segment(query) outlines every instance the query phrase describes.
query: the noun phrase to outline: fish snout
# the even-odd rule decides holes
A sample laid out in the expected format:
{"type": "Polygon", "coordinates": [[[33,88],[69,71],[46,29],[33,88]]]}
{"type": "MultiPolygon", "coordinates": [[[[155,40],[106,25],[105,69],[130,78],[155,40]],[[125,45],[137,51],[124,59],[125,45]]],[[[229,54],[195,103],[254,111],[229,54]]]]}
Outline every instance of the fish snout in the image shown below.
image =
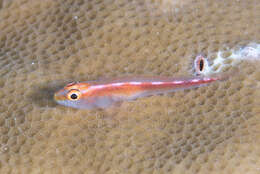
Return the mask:
{"type": "Polygon", "coordinates": [[[66,98],[63,93],[64,92],[59,91],[55,93],[54,96],[54,100],[56,101],[65,100],[66,98]]]}

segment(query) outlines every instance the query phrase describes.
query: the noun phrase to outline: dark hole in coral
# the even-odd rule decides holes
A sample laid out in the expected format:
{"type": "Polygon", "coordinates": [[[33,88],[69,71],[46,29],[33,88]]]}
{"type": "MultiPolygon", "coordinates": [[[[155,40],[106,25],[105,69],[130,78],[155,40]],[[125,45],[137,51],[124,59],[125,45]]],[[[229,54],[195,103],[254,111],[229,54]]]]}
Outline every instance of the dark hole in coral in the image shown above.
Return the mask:
{"type": "Polygon", "coordinates": [[[201,60],[200,58],[199,65],[199,70],[202,71],[204,67],[204,62],[203,57],[201,60]]]}

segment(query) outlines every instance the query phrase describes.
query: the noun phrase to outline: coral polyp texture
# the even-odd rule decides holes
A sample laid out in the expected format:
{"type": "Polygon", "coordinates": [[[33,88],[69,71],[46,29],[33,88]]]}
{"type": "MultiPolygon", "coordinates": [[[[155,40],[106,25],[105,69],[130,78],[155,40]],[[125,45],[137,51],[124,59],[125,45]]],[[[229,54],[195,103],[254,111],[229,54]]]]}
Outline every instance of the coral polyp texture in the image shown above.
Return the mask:
{"type": "Polygon", "coordinates": [[[0,5],[0,164],[0,173],[8,174],[19,173],[45,173],[112,174],[119,173],[148,174],[176,173],[191,174],[196,173],[207,174],[211,173],[256,174],[260,172],[260,100],[259,93],[260,83],[259,58],[245,51],[229,53],[229,50],[239,50],[251,43],[259,44],[260,38],[260,0],[237,1],[233,0],[177,0],[173,2],[166,0],[153,1],[125,0],[79,0],[75,1],[45,0],[1,0],[0,5]],[[57,105],[53,100],[53,92],[70,82],[91,80],[103,77],[114,77],[131,75],[191,76],[193,72],[193,64],[195,57],[200,54],[206,55],[209,66],[214,72],[231,71],[234,67],[240,71],[225,81],[216,83],[196,89],[175,92],[168,95],[148,97],[131,102],[125,102],[120,106],[106,110],[77,110],[57,105]],[[249,61],[243,57],[250,56],[255,58],[249,61]],[[239,61],[235,56],[240,55],[239,61]]]}

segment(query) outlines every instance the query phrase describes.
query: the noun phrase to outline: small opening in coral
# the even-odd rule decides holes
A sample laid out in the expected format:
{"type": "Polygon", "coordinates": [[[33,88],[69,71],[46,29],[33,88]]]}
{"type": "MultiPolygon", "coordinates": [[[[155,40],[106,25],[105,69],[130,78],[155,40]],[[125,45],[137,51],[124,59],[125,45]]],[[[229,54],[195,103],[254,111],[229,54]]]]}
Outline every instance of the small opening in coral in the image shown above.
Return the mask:
{"type": "Polygon", "coordinates": [[[199,61],[199,70],[202,71],[204,67],[204,61],[205,60],[201,59],[199,61]]]}
{"type": "Polygon", "coordinates": [[[199,75],[203,73],[207,67],[208,66],[207,61],[205,57],[201,55],[198,55],[195,60],[194,63],[194,68],[197,75],[199,75]]]}

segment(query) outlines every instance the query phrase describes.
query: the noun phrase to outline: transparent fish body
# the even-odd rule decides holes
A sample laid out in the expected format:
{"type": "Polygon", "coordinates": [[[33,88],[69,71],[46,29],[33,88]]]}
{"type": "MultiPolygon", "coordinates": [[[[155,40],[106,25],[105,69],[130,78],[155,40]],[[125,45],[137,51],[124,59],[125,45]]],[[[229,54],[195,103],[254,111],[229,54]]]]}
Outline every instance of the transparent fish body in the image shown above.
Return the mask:
{"type": "Polygon", "coordinates": [[[66,86],[62,89],[55,93],[54,98],[57,103],[65,106],[82,109],[105,108],[117,103],[124,101],[128,101],[137,99],[137,98],[149,96],[158,94],[162,94],[177,91],[175,90],[180,90],[198,87],[211,83],[216,81],[225,79],[228,76],[220,75],[222,76],[206,77],[177,78],[163,77],[127,77],[111,79],[106,79],[95,81],[83,82],[71,83],[66,86]]]}

